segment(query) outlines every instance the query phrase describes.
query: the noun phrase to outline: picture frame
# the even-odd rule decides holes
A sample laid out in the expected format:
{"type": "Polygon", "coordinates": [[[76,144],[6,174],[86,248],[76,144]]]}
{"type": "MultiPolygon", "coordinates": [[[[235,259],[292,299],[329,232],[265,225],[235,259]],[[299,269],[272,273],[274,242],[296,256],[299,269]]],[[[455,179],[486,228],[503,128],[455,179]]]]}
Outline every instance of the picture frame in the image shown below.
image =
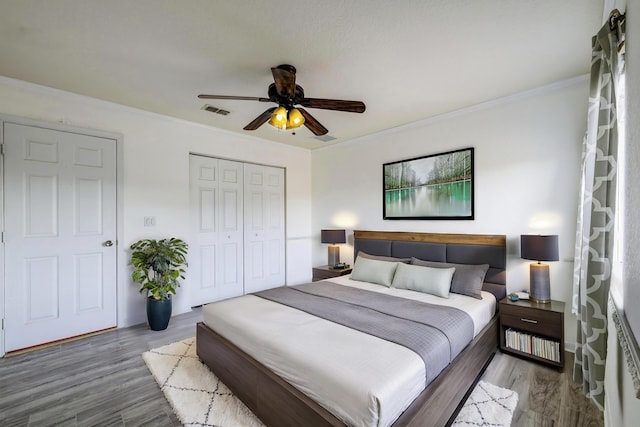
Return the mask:
{"type": "Polygon", "coordinates": [[[474,220],[474,147],[466,148],[383,164],[383,219],[388,220],[474,220]]]}

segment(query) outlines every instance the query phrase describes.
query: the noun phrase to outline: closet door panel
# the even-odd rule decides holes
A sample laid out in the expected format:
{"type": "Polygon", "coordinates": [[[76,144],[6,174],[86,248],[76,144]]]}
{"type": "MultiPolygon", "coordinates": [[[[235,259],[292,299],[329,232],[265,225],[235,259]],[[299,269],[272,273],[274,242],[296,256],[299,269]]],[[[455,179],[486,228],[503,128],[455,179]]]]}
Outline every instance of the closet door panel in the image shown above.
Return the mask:
{"type": "Polygon", "coordinates": [[[253,292],[278,286],[283,286],[285,282],[285,248],[284,241],[285,237],[284,220],[284,170],[280,168],[245,164],[245,248],[247,252],[245,258],[245,292],[253,292]]]}
{"type": "Polygon", "coordinates": [[[189,272],[188,276],[191,305],[195,306],[222,299],[240,295],[244,293],[243,282],[243,167],[242,163],[223,160],[201,156],[190,155],[191,234],[189,256],[189,272]]]}
{"type": "MultiPolygon", "coordinates": [[[[199,248],[195,248],[195,250],[200,252],[195,255],[199,261],[196,266],[190,265],[190,269],[200,275],[200,284],[199,286],[203,292],[212,293],[214,292],[215,280],[215,264],[213,260],[215,260],[216,248],[216,244],[209,244],[207,245],[200,245],[199,248]],[[199,271],[195,269],[199,267],[199,271]]],[[[190,270],[190,275],[193,273],[190,270]]]]}

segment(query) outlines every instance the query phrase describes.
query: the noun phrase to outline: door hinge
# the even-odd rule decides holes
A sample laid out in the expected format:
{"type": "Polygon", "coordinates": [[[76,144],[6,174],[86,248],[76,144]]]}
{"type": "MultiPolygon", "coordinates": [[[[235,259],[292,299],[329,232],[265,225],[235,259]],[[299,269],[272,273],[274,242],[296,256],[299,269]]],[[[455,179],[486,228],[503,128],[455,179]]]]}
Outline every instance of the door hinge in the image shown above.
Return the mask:
{"type": "Polygon", "coordinates": [[[4,332],[4,319],[5,318],[1,319],[1,328],[0,330],[3,330],[4,332]]]}
{"type": "Polygon", "coordinates": [[[0,155],[4,155],[5,153],[5,145],[6,144],[2,143],[0,145],[0,155]]]}

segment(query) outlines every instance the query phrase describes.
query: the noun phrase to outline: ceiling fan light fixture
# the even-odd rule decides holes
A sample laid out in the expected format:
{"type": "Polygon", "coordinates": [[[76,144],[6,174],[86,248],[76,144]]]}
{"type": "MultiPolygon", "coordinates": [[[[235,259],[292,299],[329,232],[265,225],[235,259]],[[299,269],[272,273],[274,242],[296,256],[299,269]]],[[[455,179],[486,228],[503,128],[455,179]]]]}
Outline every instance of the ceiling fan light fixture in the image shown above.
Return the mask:
{"type": "Polygon", "coordinates": [[[305,120],[304,116],[302,114],[298,109],[294,108],[287,109],[286,107],[280,106],[273,112],[269,121],[269,124],[275,127],[280,130],[296,129],[304,124],[305,120]]]}
{"type": "Polygon", "coordinates": [[[279,129],[287,129],[287,111],[285,107],[281,106],[274,111],[269,122],[269,124],[279,129]]]}
{"type": "Polygon", "coordinates": [[[298,109],[294,108],[292,108],[288,113],[288,115],[287,128],[294,129],[299,127],[304,124],[305,120],[304,116],[301,113],[298,109]]]}

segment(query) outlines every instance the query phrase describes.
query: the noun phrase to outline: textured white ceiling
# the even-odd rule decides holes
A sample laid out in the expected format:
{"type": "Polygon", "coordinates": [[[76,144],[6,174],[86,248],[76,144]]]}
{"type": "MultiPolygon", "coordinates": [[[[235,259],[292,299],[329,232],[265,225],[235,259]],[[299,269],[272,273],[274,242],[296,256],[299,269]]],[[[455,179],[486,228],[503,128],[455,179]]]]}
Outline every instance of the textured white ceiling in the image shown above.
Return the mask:
{"type": "Polygon", "coordinates": [[[587,73],[590,62],[590,39],[601,25],[603,0],[351,0],[280,0],[276,2],[253,0],[0,0],[0,74],[5,76],[233,131],[311,149],[337,143],[587,73]],[[292,134],[278,131],[267,124],[250,133],[241,129],[272,104],[249,101],[198,100],[198,93],[267,97],[267,87],[273,80],[269,68],[286,62],[298,68],[297,79],[308,97],[362,100],[368,108],[363,114],[307,109],[337,139],[321,143],[306,127],[292,134]],[[201,109],[206,102],[231,112],[225,117],[201,109]]]}

